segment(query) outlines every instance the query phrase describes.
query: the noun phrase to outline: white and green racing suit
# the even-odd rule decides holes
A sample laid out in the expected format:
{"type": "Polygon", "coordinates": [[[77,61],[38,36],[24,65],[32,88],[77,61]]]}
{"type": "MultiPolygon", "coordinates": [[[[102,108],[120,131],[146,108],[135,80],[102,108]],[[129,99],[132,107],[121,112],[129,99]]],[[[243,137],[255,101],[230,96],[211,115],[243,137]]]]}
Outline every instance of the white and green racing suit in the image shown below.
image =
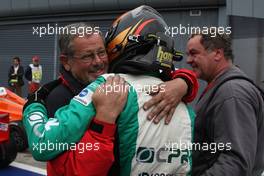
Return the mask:
{"type": "MultiPolygon", "coordinates": [[[[120,167],[120,175],[125,176],[129,175],[133,176],[168,175],[166,176],[186,175],[191,169],[192,162],[191,159],[191,151],[187,147],[192,143],[194,115],[192,109],[183,103],[179,104],[175,112],[169,125],[165,125],[163,120],[157,125],[146,119],[149,111],[143,111],[143,104],[152,97],[147,94],[150,87],[154,87],[163,82],[159,79],[151,76],[135,76],[124,74],[120,74],[130,85],[127,102],[117,121],[118,140],[118,144],[120,167]]],[[[95,81],[89,85],[78,95],[73,98],[69,105],[63,107],[56,111],[55,118],[48,118],[45,107],[38,103],[34,103],[28,106],[24,112],[24,123],[28,135],[30,148],[37,159],[42,160],[49,160],[54,158],[64,150],[45,150],[41,152],[32,149],[36,143],[66,143],[71,144],[79,141],[96,112],[92,103],[92,95],[95,90],[100,84],[104,83],[107,77],[113,74],[107,74],[100,77],[95,81]]]]}

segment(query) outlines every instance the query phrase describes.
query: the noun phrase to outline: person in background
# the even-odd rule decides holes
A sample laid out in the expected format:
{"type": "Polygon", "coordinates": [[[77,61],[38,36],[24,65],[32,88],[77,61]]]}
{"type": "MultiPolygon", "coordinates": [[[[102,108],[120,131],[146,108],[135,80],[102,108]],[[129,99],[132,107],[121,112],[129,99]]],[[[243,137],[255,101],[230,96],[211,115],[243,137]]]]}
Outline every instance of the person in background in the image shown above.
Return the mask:
{"type": "Polygon", "coordinates": [[[225,34],[217,34],[214,38],[210,34],[198,34],[191,35],[188,41],[187,46],[187,63],[191,65],[198,78],[206,81],[208,85],[200,97],[195,109],[197,115],[195,119],[194,142],[197,147],[198,143],[201,148],[197,148],[193,150],[193,160],[192,176],[221,176],[225,175],[240,176],[259,176],[263,172],[264,166],[264,110],[264,106],[263,97],[257,87],[248,77],[248,76],[233,64],[232,42],[230,36],[225,34]],[[205,149],[206,145],[210,145],[209,149],[205,149]]]}
{"type": "Polygon", "coordinates": [[[34,92],[38,89],[39,89],[42,78],[42,67],[39,63],[40,61],[40,57],[38,56],[33,56],[32,59],[32,63],[28,65],[28,66],[25,72],[25,77],[28,81],[28,90],[29,94],[35,93],[34,92]]]}
{"type": "Polygon", "coordinates": [[[9,68],[8,77],[8,81],[9,89],[15,93],[20,96],[22,96],[22,87],[24,84],[23,77],[24,73],[24,69],[23,68],[20,64],[20,58],[18,57],[14,57],[13,60],[13,65],[9,68]]]}

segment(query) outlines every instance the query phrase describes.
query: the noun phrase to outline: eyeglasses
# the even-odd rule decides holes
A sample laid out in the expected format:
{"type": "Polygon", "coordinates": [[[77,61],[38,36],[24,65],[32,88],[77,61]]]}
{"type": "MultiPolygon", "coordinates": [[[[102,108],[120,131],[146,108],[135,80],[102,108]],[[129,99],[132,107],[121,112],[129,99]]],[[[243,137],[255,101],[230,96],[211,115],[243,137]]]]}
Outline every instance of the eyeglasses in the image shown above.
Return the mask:
{"type": "Polygon", "coordinates": [[[104,58],[107,57],[107,53],[105,49],[101,49],[95,52],[88,52],[80,56],[74,56],[74,58],[77,58],[83,62],[88,63],[89,61],[89,63],[93,61],[94,59],[95,61],[96,55],[100,58],[104,58]]]}

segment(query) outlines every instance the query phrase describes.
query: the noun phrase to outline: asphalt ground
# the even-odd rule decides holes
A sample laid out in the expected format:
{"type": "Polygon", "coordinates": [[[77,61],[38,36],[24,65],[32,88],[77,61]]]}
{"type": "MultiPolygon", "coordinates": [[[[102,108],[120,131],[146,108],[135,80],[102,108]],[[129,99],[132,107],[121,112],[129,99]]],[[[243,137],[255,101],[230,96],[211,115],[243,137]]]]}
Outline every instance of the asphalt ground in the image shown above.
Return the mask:
{"type": "Polygon", "coordinates": [[[5,168],[0,170],[0,176],[41,176],[46,175],[46,162],[41,162],[34,160],[34,159],[29,151],[24,151],[26,152],[18,153],[18,154],[15,161],[11,163],[8,167],[5,168]]]}
{"type": "MultiPolygon", "coordinates": [[[[29,151],[24,151],[26,152],[18,153],[18,154],[15,161],[10,164],[10,166],[0,170],[0,176],[40,176],[47,175],[46,172],[46,162],[41,162],[34,160],[34,159],[29,151]]],[[[264,171],[262,175],[263,176],[264,176],[264,171]]]]}

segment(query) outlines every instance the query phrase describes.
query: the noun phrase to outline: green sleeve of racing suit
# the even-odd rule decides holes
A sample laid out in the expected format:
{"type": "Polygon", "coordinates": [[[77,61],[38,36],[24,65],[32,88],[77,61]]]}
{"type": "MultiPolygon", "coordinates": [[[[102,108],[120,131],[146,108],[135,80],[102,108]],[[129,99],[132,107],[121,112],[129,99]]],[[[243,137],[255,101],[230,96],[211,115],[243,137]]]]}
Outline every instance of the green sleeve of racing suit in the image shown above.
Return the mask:
{"type": "Polygon", "coordinates": [[[37,160],[44,161],[53,159],[59,154],[69,149],[71,144],[72,145],[80,140],[87,128],[91,120],[95,115],[95,110],[91,100],[92,95],[95,90],[101,83],[105,82],[104,77],[100,77],[84,89],[80,94],[76,96],[71,100],[70,104],[60,108],[55,112],[54,118],[48,118],[46,108],[42,104],[38,103],[33,103],[27,107],[23,113],[23,123],[27,134],[29,146],[33,156],[37,160]]]}

